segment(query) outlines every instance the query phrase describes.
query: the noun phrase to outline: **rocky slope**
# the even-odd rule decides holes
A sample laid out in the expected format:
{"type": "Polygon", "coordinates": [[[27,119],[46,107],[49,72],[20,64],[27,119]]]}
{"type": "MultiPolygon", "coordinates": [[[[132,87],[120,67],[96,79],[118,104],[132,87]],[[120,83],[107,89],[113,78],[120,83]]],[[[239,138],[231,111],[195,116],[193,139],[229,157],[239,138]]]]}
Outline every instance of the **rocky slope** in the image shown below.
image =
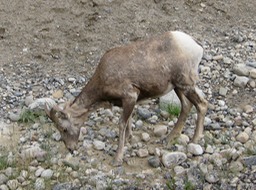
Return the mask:
{"type": "Polygon", "coordinates": [[[27,0],[25,1],[1,1],[0,6],[0,49],[0,90],[1,94],[0,157],[0,189],[122,189],[256,189],[256,153],[255,149],[256,139],[256,106],[256,34],[255,1],[237,1],[166,1],[162,0],[146,1],[127,1],[123,2],[106,0],[76,1],[37,1],[27,0]],[[192,110],[183,133],[172,148],[167,150],[161,140],[164,135],[170,132],[176,121],[176,116],[170,116],[168,112],[160,108],[157,100],[151,100],[142,105],[138,105],[134,113],[133,122],[134,136],[126,147],[125,162],[122,167],[114,168],[110,164],[117,147],[118,121],[121,111],[118,107],[97,110],[90,115],[82,131],[79,143],[80,148],[74,155],[70,155],[61,141],[58,133],[39,107],[44,98],[50,98],[59,103],[76,96],[91,76],[102,54],[109,48],[169,30],[177,29],[184,31],[194,36],[202,43],[205,53],[199,69],[200,75],[200,86],[210,104],[206,118],[204,138],[197,144],[189,143],[195,126],[196,113],[192,110]]]}

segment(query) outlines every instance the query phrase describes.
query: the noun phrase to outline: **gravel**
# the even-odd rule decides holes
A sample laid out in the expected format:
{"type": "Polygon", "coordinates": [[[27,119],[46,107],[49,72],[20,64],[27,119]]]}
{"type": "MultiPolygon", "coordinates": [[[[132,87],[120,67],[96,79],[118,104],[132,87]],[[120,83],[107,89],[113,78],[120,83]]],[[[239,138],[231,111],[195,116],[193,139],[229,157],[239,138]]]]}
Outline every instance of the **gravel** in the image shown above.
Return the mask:
{"type": "MultiPolygon", "coordinates": [[[[78,94],[88,79],[89,74],[80,73],[79,71],[54,74],[43,69],[36,61],[22,64],[15,62],[6,64],[0,72],[1,113],[0,130],[0,189],[5,190],[20,189],[34,189],[38,190],[49,189],[59,190],[64,189],[164,189],[173,186],[177,189],[183,189],[190,183],[197,189],[256,189],[256,159],[255,155],[256,137],[256,118],[255,111],[256,87],[255,83],[256,75],[256,29],[252,28],[233,28],[218,32],[216,28],[211,31],[218,38],[206,40],[201,39],[205,50],[204,56],[199,69],[200,80],[199,85],[209,103],[209,109],[206,116],[204,136],[197,145],[191,142],[195,127],[196,112],[193,108],[189,116],[181,136],[167,149],[161,138],[170,132],[177,120],[177,116],[170,116],[163,106],[172,97],[175,104],[179,103],[172,93],[158,101],[154,99],[136,106],[132,123],[133,135],[130,142],[125,145],[124,164],[117,168],[110,166],[117,149],[118,135],[118,124],[122,109],[115,107],[106,109],[102,108],[92,111],[84,125],[78,144],[78,150],[71,155],[60,140],[60,136],[49,120],[42,114],[27,123],[19,122],[22,111],[28,110],[34,113],[38,111],[44,112],[45,103],[50,107],[58,103],[62,103],[78,94]],[[18,69],[19,73],[5,71],[6,65],[12,71],[18,69]]],[[[99,58],[91,51],[86,53],[87,63],[92,63],[99,58]]],[[[167,15],[172,11],[180,11],[179,7],[169,7],[167,2],[163,7],[167,15]]],[[[92,14],[90,19],[102,19],[101,15],[92,14]]],[[[199,8],[203,11],[210,4],[202,3],[199,8]]],[[[4,30],[0,26],[0,40],[5,36],[4,30]]],[[[62,56],[55,52],[53,56],[56,61],[62,56]]],[[[104,12],[112,12],[111,8],[105,5],[104,12]]],[[[29,52],[30,48],[22,48],[22,54],[29,52]]],[[[141,18],[140,25],[147,24],[147,20],[141,18]]],[[[101,1],[91,1],[96,8],[101,1]]],[[[120,40],[125,41],[131,38],[124,35],[120,40]]],[[[218,14],[222,14],[223,10],[219,9],[218,14]]],[[[53,9],[61,13],[62,9],[53,9]]],[[[96,43],[96,50],[100,45],[96,43]]],[[[84,41],[90,40],[84,37],[84,41]]],[[[47,28],[41,29],[46,32],[47,28]]],[[[83,13],[76,13],[78,16],[83,13]]]]}

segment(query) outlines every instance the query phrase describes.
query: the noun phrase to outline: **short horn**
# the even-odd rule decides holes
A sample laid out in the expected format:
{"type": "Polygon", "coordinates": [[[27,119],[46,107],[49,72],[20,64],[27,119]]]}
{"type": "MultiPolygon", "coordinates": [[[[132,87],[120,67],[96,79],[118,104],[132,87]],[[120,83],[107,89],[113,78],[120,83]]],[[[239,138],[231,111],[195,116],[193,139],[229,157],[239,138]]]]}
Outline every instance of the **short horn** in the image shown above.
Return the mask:
{"type": "Polygon", "coordinates": [[[61,108],[59,108],[56,106],[54,106],[54,107],[50,109],[46,103],[45,105],[45,111],[47,115],[53,122],[57,123],[58,121],[58,119],[56,115],[57,111],[61,108]]]}

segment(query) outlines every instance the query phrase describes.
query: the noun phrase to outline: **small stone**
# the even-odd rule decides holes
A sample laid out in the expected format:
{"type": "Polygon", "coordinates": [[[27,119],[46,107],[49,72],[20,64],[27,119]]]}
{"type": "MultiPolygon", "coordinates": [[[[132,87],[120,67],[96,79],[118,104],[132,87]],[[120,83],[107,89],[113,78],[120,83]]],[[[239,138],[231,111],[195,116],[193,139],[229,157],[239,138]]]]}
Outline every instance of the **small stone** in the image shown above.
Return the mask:
{"type": "Polygon", "coordinates": [[[142,158],[147,157],[149,153],[147,149],[139,149],[137,152],[138,157],[142,158]]]}
{"type": "Polygon", "coordinates": [[[220,95],[222,96],[226,96],[228,91],[228,89],[224,87],[220,87],[219,92],[220,95]]]}
{"type": "Polygon", "coordinates": [[[53,171],[51,169],[47,169],[45,170],[41,173],[41,177],[48,179],[50,179],[53,175],[53,171]]]}
{"type": "Polygon", "coordinates": [[[3,184],[7,182],[8,181],[8,177],[6,175],[2,174],[0,174],[0,184],[3,184]]]}
{"type": "Polygon", "coordinates": [[[174,168],[174,172],[176,176],[183,175],[184,174],[186,170],[181,166],[175,166],[174,168]]]}
{"type": "Polygon", "coordinates": [[[150,139],[150,135],[149,134],[144,132],[143,134],[142,132],[142,140],[146,142],[148,142],[150,139]]]}
{"type": "Polygon", "coordinates": [[[248,75],[252,78],[256,79],[256,69],[252,69],[251,71],[250,69],[250,74],[248,75]]]}
{"type": "Polygon", "coordinates": [[[242,132],[238,134],[236,138],[236,140],[242,143],[246,143],[249,139],[249,135],[245,132],[242,132]]]}
{"type": "Polygon", "coordinates": [[[212,121],[209,117],[205,117],[204,124],[204,126],[207,126],[211,124],[212,122],[212,121]]]}
{"type": "Polygon", "coordinates": [[[154,130],[154,134],[159,137],[160,137],[166,134],[167,132],[167,126],[163,125],[159,125],[155,126],[154,130]]]}
{"type": "Polygon", "coordinates": [[[205,177],[206,181],[210,183],[215,183],[219,181],[218,177],[216,176],[218,175],[212,172],[208,173],[205,175],[205,177]]]}
{"type": "Polygon", "coordinates": [[[234,66],[233,71],[234,73],[240,76],[249,76],[249,71],[248,67],[245,66],[247,65],[242,64],[238,64],[234,66]]]}
{"type": "Polygon", "coordinates": [[[100,129],[99,133],[100,135],[108,138],[112,138],[112,139],[116,137],[116,135],[117,135],[115,131],[110,129],[106,127],[104,127],[100,129]]]}
{"type": "Polygon", "coordinates": [[[142,120],[138,120],[137,122],[136,120],[135,127],[137,128],[141,128],[143,125],[143,121],[142,120]]]}
{"type": "Polygon", "coordinates": [[[236,76],[235,81],[234,79],[234,84],[235,86],[244,88],[247,84],[249,82],[249,78],[248,77],[240,76],[236,76]]]}
{"type": "Polygon", "coordinates": [[[33,103],[34,100],[32,95],[25,98],[25,105],[28,106],[32,103],[33,103]]]}
{"type": "Polygon", "coordinates": [[[174,166],[178,165],[184,162],[187,158],[186,154],[182,152],[165,152],[162,157],[162,162],[164,165],[164,166],[168,168],[174,166]]]}
{"type": "Polygon", "coordinates": [[[36,147],[30,147],[21,151],[21,157],[23,160],[32,159],[30,158],[35,158],[40,161],[43,161],[45,158],[47,154],[48,153],[39,147],[35,146],[36,147]]]}
{"type": "Polygon", "coordinates": [[[105,143],[101,141],[97,140],[94,140],[93,144],[95,149],[98,150],[103,150],[105,147],[105,143]]]}
{"type": "Polygon", "coordinates": [[[114,116],[113,112],[109,109],[105,109],[103,113],[105,116],[109,117],[113,117],[114,116]]]}
{"type": "Polygon", "coordinates": [[[256,87],[256,83],[255,80],[250,80],[249,83],[250,87],[255,88],[256,87]]]}
{"type": "Polygon", "coordinates": [[[213,60],[218,61],[223,59],[223,55],[215,55],[217,56],[213,56],[213,60]]]}
{"type": "Polygon", "coordinates": [[[240,172],[244,169],[243,164],[239,161],[233,161],[235,162],[231,162],[229,168],[232,173],[235,173],[240,172]]]}
{"type": "Polygon", "coordinates": [[[199,156],[197,155],[202,155],[203,154],[203,150],[201,146],[198,144],[197,144],[192,143],[188,144],[188,152],[189,152],[194,155],[199,156]]]}
{"type": "Polygon", "coordinates": [[[64,94],[62,90],[58,90],[56,91],[52,94],[53,98],[54,98],[58,99],[63,97],[63,93],[64,94]]]}
{"type": "Polygon", "coordinates": [[[223,59],[223,63],[227,64],[231,64],[232,61],[233,60],[227,57],[224,57],[223,59]]]}
{"type": "Polygon", "coordinates": [[[144,119],[147,119],[151,117],[152,115],[152,114],[149,110],[145,108],[139,107],[137,110],[137,111],[139,115],[140,116],[144,119]]]}
{"type": "Polygon", "coordinates": [[[14,113],[11,112],[9,115],[9,119],[14,122],[17,122],[20,118],[20,114],[14,113]]]}
{"type": "Polygon", "coordinates": [[[178,138],[177,140],[179,144],[186,145],[187,145],[187,144],[189,141],[189,137],[187,135],[183,134],[181,134],[178,138]]]}
{"type": "Polygon", "coordinates": [[[214,151],[213,147],[212,146],[208,144],[205,150],[206,153],[212,154],[214,151]]]}
{"type": "Polygon", "coordinates": [[[76,171],[77,170],[79,169],[79,159],[76,157],[68,156],[63,160],[63,164],[66,166],[71,168],[76,171]]]}
{"type": "Polygon", "coordinates": [[[68,80],[68,81],[72,83],[76,81],[77,80],[73,77],[69,77],[68,80]]]}
{"type": "Polygon", "coordinates": [[[0,190],[9,190],[8,186],[4,184],[0,185],[0,190]]]}
{"type": "Polygon", "coordinates": [[[7,183],[7,187],[8,186],[10,190],[17,190],[18,186],[19,186],[19,182],[15,179],[11,180],[10,179],[7,183]]]}
{"type": "Polygon", "coordinates": [[[61,134],[58,132],[56,132],[52,134],[52,138],[56,141],[60,141],[61,139],[61,134]]]}
{"type": "Polygon", "coordinates": [[[45,183],[44,178],[37,178],[34,185],[35,189],[36,190],[44,190],[45,188],[45,183]]]}
{"type": "Polygon", "coordinates": [[[161,162],[158,156],[153,156],[148,158],[148,162],[150,166],[156,168],[160,166],[161,162]]]}
{"type": "Polygon", "coordinates": [[[244,112],[247,113],[251,113],[255,110],[253,110],[253,106],[249,105],[245,105],[243,108],[244,112]]]}
{"type": "Polygon", "coordinates": [[[35,175],[36,177],[40,177],[42,173],[44,170],[44,168],[40,167],[36,170],[35,175]]]}
{"type": "Polygon", "coordinates": [[[225,101],[221,100],[218,100],[218,105],[222,107],[225,106],[225,101]]]}
{"type": "Polygon", "coordinates": [[[245,166],[250,167],[256,165],[256,156],[249,156],[251,157],[247,157],[243,158],[243,162],[245,166]]]}

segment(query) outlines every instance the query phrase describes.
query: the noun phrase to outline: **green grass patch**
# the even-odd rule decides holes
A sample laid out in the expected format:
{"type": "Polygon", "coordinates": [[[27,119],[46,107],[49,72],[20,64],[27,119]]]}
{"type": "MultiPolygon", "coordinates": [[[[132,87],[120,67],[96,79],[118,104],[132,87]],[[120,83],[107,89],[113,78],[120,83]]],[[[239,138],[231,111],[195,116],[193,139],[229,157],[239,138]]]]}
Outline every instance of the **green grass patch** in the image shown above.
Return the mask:
{"type": "Polygon", "coordinates": [[[9,166],[8,161],[8,156],[6,155],[1,155],[0,158],[0,171],[5,169],[9,166]]]}
{"type": "Polygon", "coordinates": [[[176,182],[174,178],[170,179],[170,180],[166,182],[167,189],[170,190],[175,190],[176,189],[176,185],[175,182],[176,182]]]}
{"type": "Polygon", "coordinates": [[[191,181],[186,181],[184,187],[185,190],[195,190],[195,187],[191,181]]]}
{"type": "Polygon", "coordinates": [[[18,121],[22,123],[35,123],[36,121],[45,117],[45,112],[40,110],[34,110],[24,109],[20,115],[20,117],[18,121]]]}
{"type": "Polygon", "coordinates": [[[181,111],[181,110],[180,106],[173,104],[168,104],[166,110],[170,115],[175,116],[179,116],[179,115],[181,111]]]}

